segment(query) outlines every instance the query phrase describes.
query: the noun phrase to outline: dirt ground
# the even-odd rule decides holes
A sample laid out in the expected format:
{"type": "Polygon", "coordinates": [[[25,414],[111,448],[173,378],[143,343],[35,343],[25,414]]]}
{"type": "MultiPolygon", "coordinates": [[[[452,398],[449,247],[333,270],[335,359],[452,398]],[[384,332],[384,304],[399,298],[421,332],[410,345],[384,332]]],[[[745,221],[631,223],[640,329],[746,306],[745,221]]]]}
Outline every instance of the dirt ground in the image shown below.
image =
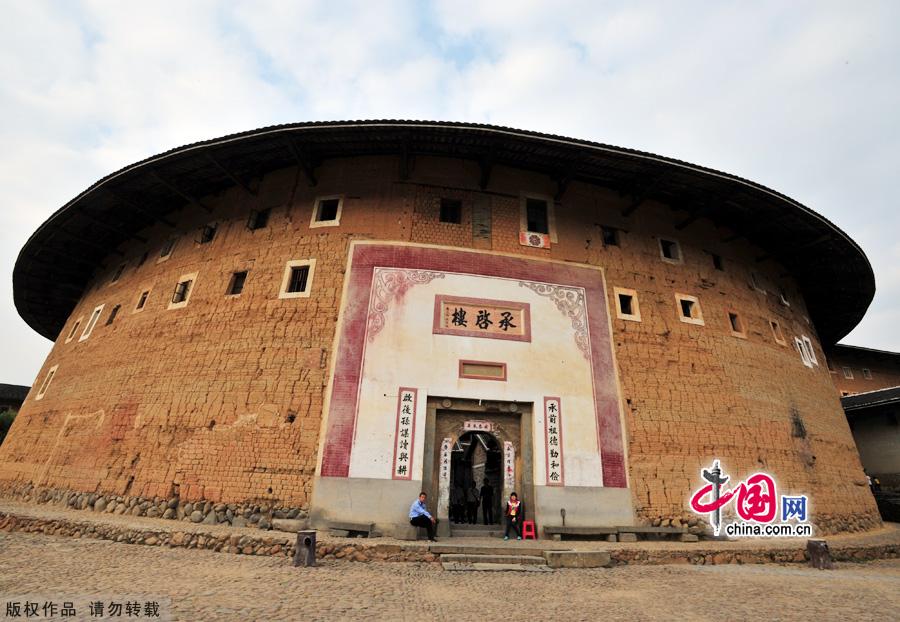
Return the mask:
{"type": "Polygon", "coordinates": [[[860,564],[839,564],[834,571],[817,571],[800,565],[630,566],[611,569],[561,570],[544,573],[498,572],[444,572],[438,564],[325,562],[315,569],[295,569],[284,558],[224,555],[213,552],[130,545],[20,533],[0,533],[0,613],[12,602],[73,601],[78,619],[106,619],[89,616],[88,601],[141,603],[141,615],[131,619],[145,619],[144,602],[159,602],[161,620],[340,620],[355,619],[402,620],[495,620],[512,616],[520,620],[556,619],[577,620],[619,619],[636,620],[896,620],[900,611],[900,559],[860,564]]]}

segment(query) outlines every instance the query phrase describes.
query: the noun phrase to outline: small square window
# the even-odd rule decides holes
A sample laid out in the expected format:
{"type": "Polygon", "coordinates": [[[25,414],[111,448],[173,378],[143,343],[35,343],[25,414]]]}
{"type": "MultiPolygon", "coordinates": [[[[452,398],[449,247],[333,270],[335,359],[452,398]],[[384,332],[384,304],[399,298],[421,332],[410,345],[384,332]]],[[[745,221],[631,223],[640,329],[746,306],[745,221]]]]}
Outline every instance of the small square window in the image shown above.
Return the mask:
{"type": "Polygon", "coordinates": [[[49,388],[51,382],[55,376],[59,365],[55,365],[49,369],[46,376],[34,400],[39,400],[43,398],[46,392],[49,388]]]}
{"type": "Polygon", "coordinates": [[[681,263],[682,257],[679,243],[677,241],[660,238],[659,243],[661,258],[668,263],[681,263]]]}
{"type": "Polygon", "coordinates": [[[89,338],[101,314],[104,305],[102,304],[93,310],[82,334],[79,338],[79,341],[83,341],[89,338]]]}
{"type": "Polygon", "coordinates": [[[267,227],[271,210],[270,208],[267,209],[251,211],[250,215],[248,219],[247,228],[253,231],[267,227]]]}
{"type": "Polygon", "coordinates": [[[733,311],[729,311],[728,316],[731,333],[734,336],[742,338],[746,338],[746,331],[743,320],[739,314],[733,311]]]}
{"type": "Polygon", "coordinates": [[[601,226],[601,233],[603,245],[606,247],[611,246],[620,246],[619,237],[619,230],[613,227],[601,226]]]}
{"type": "Polygon", "coordinates": [[[770,320],[770,325],[774,338],[776,342],[782,345],[786,345],[786,343],[782,329],[779,322],[775,320],[770,320]]]}
{"type": "Polygon", "coordinates": [[[279,298],[290,298],[309,297],[315,268],[315,259],[297,260],[289,261],[286,265],[279,298]]]}
{"type": "Polygon", "coordinates": [[[526,230],[530,232],[549,234],[548,202],[542,199],[526,197],[526,230]]]}
{"type": "Polygon", "coordinates": [[[176,237],[171,237],[166,240],[163,245],[161,249],[159,257],[157,262],[165,261],[170,257],[176,245],[178,238],[176,237]]]}
{"type": "Polygon", "coordinates": [[[181,308],[187,305],[190,297],[193,292],[197,273],[193,273],[180,276],[176,284],[170,304],[168,305],[168,309],[181,308]]]}
{"type": "Polygon", "coordinates": [[[719,254],[712,253],[711,256],[713,264],[715,270],[724,271],[724,266],[723,259],[719,254]]]}
{"type": "Polygon", "coordinates": [[[854,377],[851,368],[846,366],[842,366],[842,372],[845,379],[853,379],[854,377]]]}
{"type": "Polygon", "coordinates": [[[440,222],[455,224],[461,224],[461,219],[462,201],[457,199],[440,198],[440,222]]]}
{"type": "Polygon", "coordinates": [[[338,195],[334,196],[318,197],[316,200],[310,227],[314,227],[335,226],[339,225],[342,211],[342,197],[338,195]]]}
{"type": "Polygon", "coordinates": [[[614,287],[614,293],[616,308],[616,314],[619,319],[633,321],[641,321],[641,317],[636,290],[614,287]]]}
{"type": "Polygon", "coordinates": [[[134,310],[135,312],[143,310],[149,297],[150,291],[149,289],[141,292],[134,310]]]}
{"type": "Polygon", "coordinates": [[[120,309],[121,305],[115,305],[112,309],[110,314],[106,322],[107,327],[113,323],[120,309]]]}
{"type": "Polygon", "coordinates": [[[70,332],[66,338],[65,343],[69,343],[74,337],[83,320],[83,315],[76,320],[71,329],[70,332]]]}
{"type": "Polygon", "coordinates": [[[116,270],[110,282],[110,283],[114,283],[118,281],[122,275],[126,267],[127,263],[121,263],[116,270]]]}
{"type": "Polygon", "coordinates": [[[679,319],[683,322],[698,325],[705,325],[698,297],[676,293],[675,295],[679,319]]]}
{"type": "Polygon", "coordinates": [[[783,290],[779,290],[779,301],[781,305],[786,307],[790,307],[790,303],[785,294],[783,290]]]}
{"type": "Polygon", "coordinates": [[[863,368],[862,371],[863,377],[868,380],[872,380],[872,375],[870,369],[866,368],[863,368]]]}
{"type": "Polygon", "coordinates": [[[145,251],[141,256],[138,261],[136,265],[136,267],[140,267],[141,266],[145,263],[149,256],[149,251],[145,251]]]}
{"type": "Polygon", "coordinates": [[[199,236],[197,240],[197,244],[206,244],[212,242],[217,232],[218,223],[212,223],[206,225],[200,229],[199,236]]]}
{"type": "Polygon", "coordinates": [[[241,294],[249,271],[241,271],[239,272],[233,272],[226,295],[231,296],[236,296],[241,294]]]}

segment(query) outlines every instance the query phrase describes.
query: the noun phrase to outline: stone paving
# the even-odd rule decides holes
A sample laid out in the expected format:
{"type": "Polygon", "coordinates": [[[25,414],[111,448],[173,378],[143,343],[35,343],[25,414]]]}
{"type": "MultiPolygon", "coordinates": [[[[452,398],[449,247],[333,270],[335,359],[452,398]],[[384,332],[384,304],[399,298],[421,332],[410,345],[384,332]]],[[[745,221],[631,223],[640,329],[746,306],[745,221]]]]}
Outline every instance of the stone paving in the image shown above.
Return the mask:
{"type": "MultiPolygon", "coordinates": [[[[0,604],[38,594],[57,601],[81,599],[160,601],[163,620],[335,620],[358,619],[401,620],[538,619],[733,620],[757,618],[776,620],[892,620],[900,609],[900,560],[886,560],[862,564],[838,564],[834,571],[816,571],[800,565],[638,566],[590,570],[559,570],[547,573],[444,573],[438,564],[323,562],[316,568],[294,568],[282,557],[240,556],[20,533],[0,533],[0,604]]],[[[76,619],[91,619],[83,606],[76,619]]]]}
{"type": "MultiPolygon", "coordinates": [[[[267,535],[278,538],[290,539],[293,535],[276,531],[265,531],[252,527],[232,527],[228,525],[206,525],[189,522],[122,515],[99,514],[90,511],[74,510],[49,504],[41,505],[0,498],[0,513],[51,520],[57,519],[111,525],[123,528],[161,532],[206,533],[213,534],[236,534],[258,537],[267,535]]],[[[591,550],[612,551],[616,550],[653,551],[667,550],[690,551],[748,551],[760,549],[790,549],[805,548],[806,538],[744,538],[730,541],[702,541],[694,543],[683,543],[670,540],[608,543],[604,541],[570,540],[559,542],[543,539],[536,541],[544,549],[591,550]]],[[[844,547],[890,545],[900,544],[900,523],[885,523],[882,528],[869,531],[826,536],[831,549],[844,547]]],[[[511,549],[534,547],[533,541],[504,541],[500,538],[458,538],[451,541],[474,546],[503,546],[511,549]]],[[[365,543],[395,545],[413,548],[428,549],[426,541],[410,542],[384,537],[367,539],[365,543]]],[[[320,542],[336,543],[352,541],[352,539],[331,537],[327,531],[319,531],[317,537],[320,542]]],[[[441,538],[439,544],[447,544],[451,539],[441,538]]]]}

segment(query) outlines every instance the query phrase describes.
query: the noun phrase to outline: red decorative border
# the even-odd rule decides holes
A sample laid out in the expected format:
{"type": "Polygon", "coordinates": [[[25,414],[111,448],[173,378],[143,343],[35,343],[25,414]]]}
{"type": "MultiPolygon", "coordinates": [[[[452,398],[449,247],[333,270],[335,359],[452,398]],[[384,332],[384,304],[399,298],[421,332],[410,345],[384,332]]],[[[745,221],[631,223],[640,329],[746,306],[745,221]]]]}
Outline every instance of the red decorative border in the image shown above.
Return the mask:
{"type": "Polygon", "coordinates": [[[393,457],[391,463],[392,475],[392,479],[405,480],[411,480],[412,476],[414,460],[415,432],[418,392],[416,388],[404,387],[400,387],[398,393],[397,417],[395,427],[394,448],[393,457]],[[404,392],[411,392],[413,395],[413,412],[410,437],[409,462],[407,476],[397,476],[396,469],[397,450],[399,443],[398,439],[402,409],[402,397],[404,392]]]}
{"type": "Polygon", "coordinates": [[[531,342],[531,322],[530,303],[522,302],[505,301],[490,299],[453,296],[439,294],[435,296],[433,323],[433,334],[486,338],[527,342],[531,342]],[[447,301],[468,305],[498,306],[516,308],[523,311],[525,322],[524,331],[522,335],[503,333],[489,333],[484,331],[468,329],[454,329],[441,326],[442,307],[447,301]]]}
{"type": "Polygon", "coordinates": [[[465,359],[459,361],[459,378],[483,380],[507,381],[507,364],[502,362],[495,362],[472,360],[465,359]],[[493,366],[499,366],[502,370],[502,376],[488,376],[472,374],[466,374],[464,371],[464,364],[471,364],[493,366]]]}
{"type": "Polygon", "coordinates": [[[624,446],[609,330],[605,287],[595,268],[478,252],[408,245],[362,243],[352,245],[345,306],[337,349],[322,457],[321,475],[327,477],[347,477],[355,431],[364,356],[368,306],[371,296],[373,274],[375,266],[410,268],[565,285],[583,288],[585,294],[591,350],[592,382],[604,487],[626,487],[624,446]]]}
{"type": "Polygon", "coordinates": [[[543,402],[544,404],[543,409],[545,436],[545,449],[546,485],[551,486],[564,486],[564,480],[565,476],[564,471],[563,448],[562,413],[562,401],[560,397],[545,396],[543,402]],[[559,407],[559,412],[557,413],[559,442],[560,478],[559,482],[552,482],[550,478],[549,433],[549,420],[547,414],[547,401],[555,400],[559,407]]]}

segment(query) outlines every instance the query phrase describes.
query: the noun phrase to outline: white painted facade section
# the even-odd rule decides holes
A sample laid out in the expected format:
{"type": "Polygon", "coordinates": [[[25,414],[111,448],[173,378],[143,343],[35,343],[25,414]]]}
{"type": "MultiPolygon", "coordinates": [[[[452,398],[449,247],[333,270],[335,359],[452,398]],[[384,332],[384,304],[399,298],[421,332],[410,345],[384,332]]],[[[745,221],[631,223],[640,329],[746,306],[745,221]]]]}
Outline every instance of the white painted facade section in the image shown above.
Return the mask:
{"type": "MultiPolygon", "coordinates": [[[[558,396],[566,406],[566,430],[563,436],[566,486],[603,486],[594,398],[589,341],[579,346],[573,321],[552,299],[513,279],[446,273],[431,273],[386,297],[374,288],[369,310],[383,316],[383,321],[370,322],[366,339],[354,442],[349,466],[351,478],[391,479],[398,386],[418,388],[412,480],[422,480],[424,462],[433,458],[423,455],[427,396],[533,403],[532,420],[533,481],[542,483],[546,477],[543,397],[558,396]],[[435,297],[439,295],[530,303],[532,342],[433,334],[435,297]],[[505,362],[509,368],[507,381],[459,379],[459,360],[505,362]]],[[[568,288],[575,300],[579,291],[584,305],[583,290],[568,288]]],[[[597,371],[598,375],[615,373],[610,369],[597,371]]],[[[390,268],[391,272],[419,272],[390,268]]]]}

